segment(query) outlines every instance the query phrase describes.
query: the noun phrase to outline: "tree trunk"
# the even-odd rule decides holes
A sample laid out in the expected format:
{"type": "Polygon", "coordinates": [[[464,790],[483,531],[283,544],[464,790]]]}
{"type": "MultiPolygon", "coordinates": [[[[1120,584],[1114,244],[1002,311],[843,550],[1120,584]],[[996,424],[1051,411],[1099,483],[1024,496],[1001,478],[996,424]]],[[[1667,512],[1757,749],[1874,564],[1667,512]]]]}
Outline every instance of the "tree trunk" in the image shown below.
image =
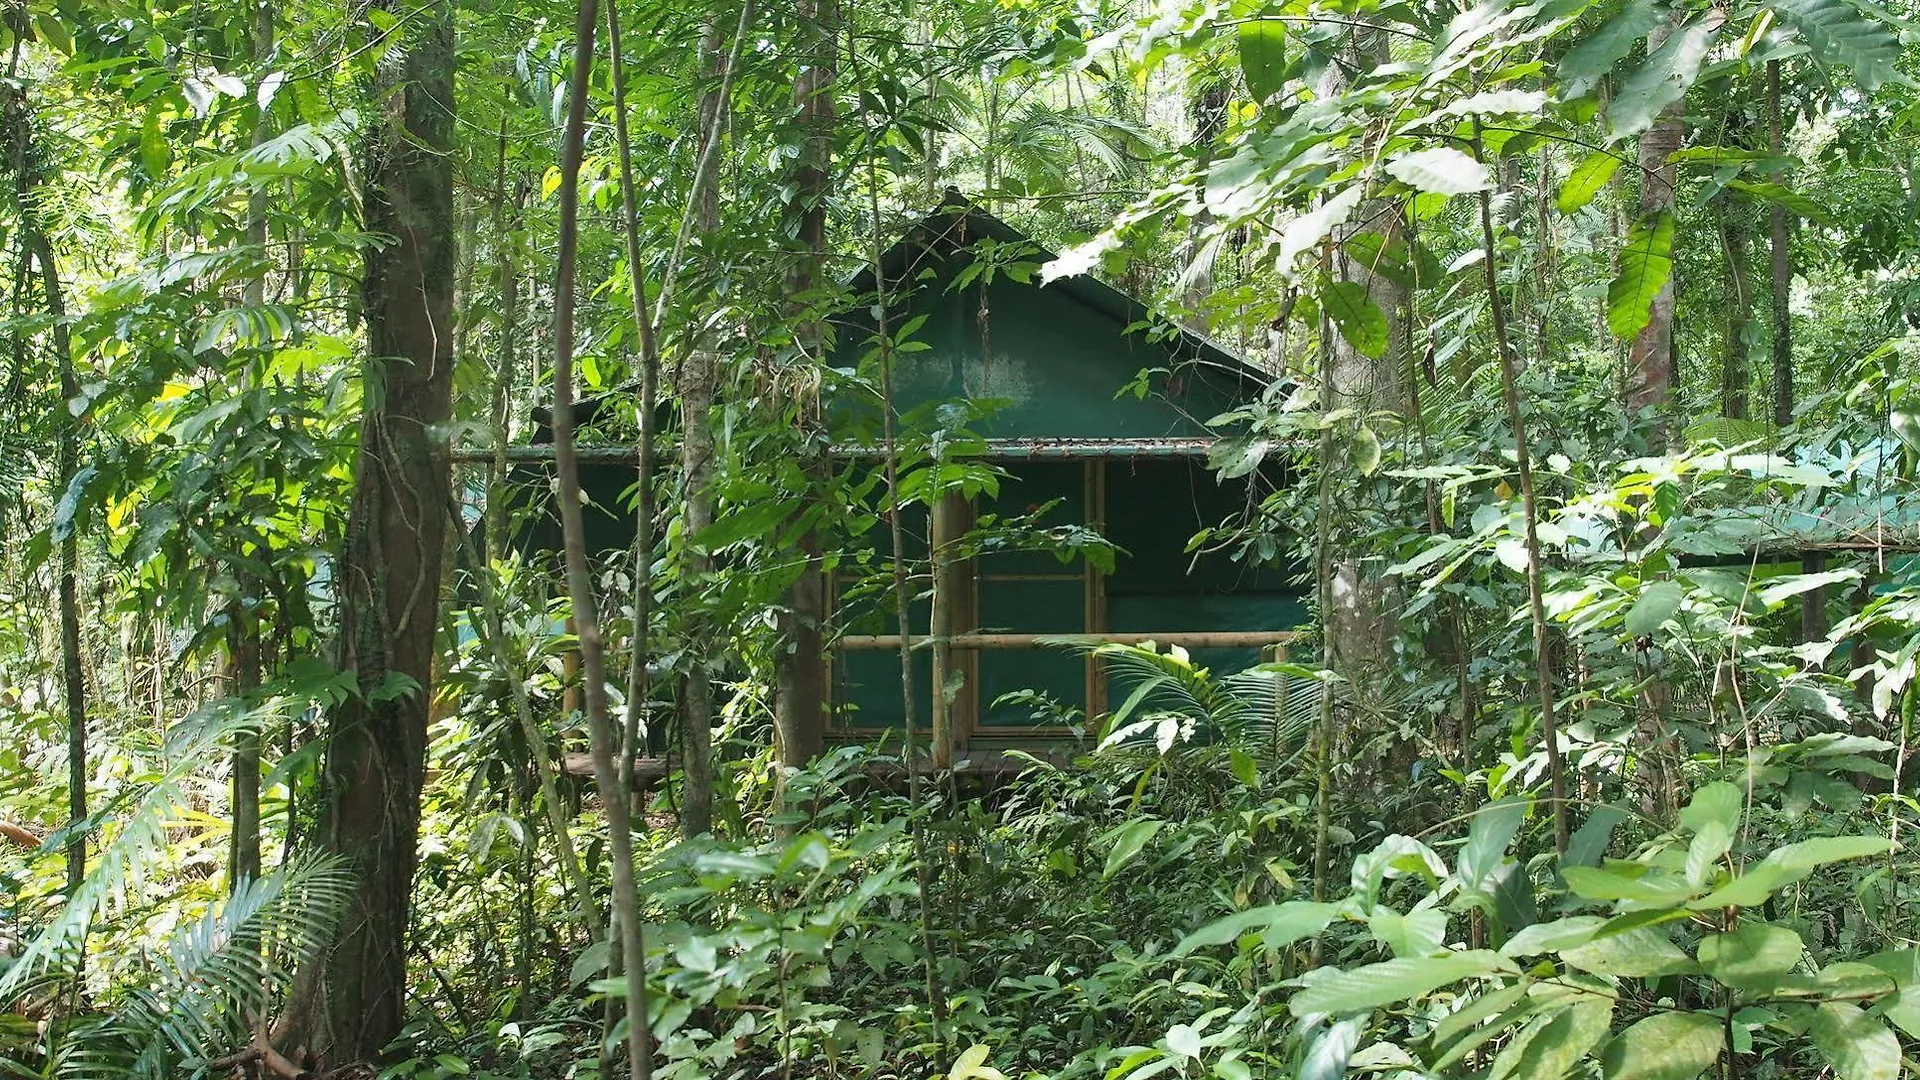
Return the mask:
{"type": "MultiPolygon", "coordinates": [[[[1406,289],[1386,276],[1375,274],[1369,263],[1339,247],[1334,251],[1332,273],[1337,281],[1360,283],[1388,323],[1388,347],[1379,359],[1368,357],[1337,334],[1332,336],[1328,365],[1326,409],[1350,408],[1363,418],[1382,411],[1406,417],[1411,403],[1406,364],[1408,334],[1406,289]]],[[[1399,629],[1396,591],[1382,573],[1386,562],[1337,552],[1333,566],[1328,600],[1333,604],[1326,617],[1335,668],[1360,687],[1392,661],[1391,643],[1399,629]]],[[[1354,231],[1373,231],[1389,244],[1406,241],[1405,211],[1387,200],[1368,199],[1353,213],[1354,231]]],[[[1345,62],[1356,67],[1380,66],[1390,59],[1384,32],[1360,29],[1346,52],[1345,62]]],[[[1346,75],[1341,63],[1331,63],[1321,89],[1328,96],[1345,91],[1346,75]]]]}
{"type": "MultiPolygon", "coordinates": [[[[831,164],[836,107],[833,90],[837,72],[838,13],[835,0],[801,0],[797,12],[811,43],[793,90],[803,142],[794,177],[800,246],[789,288],[799,307],[817,309],[826,278],[826,212],[831,193],[831,164]]],[[[825,730],[826,667],[822,642],[828,592],[820,536],[809,532],[798,544],[804,566],[783,597],[777,629],[782,644],[775,667],[774,710],[779,759],[783,766],[802,767],[822,750],[825,730]]],[[[798,418],[807,475],[812,486],[824,483],[831,472],[816,391],[801,406],[798,418]]],[[[825,324],[816,317],[804,320],[797,332],[805,362],[824,363],[825,324]]],[[[814,379],[805,378],[802,385],[815,386],[814,379]]]]}
{"type": "MultiPolygon", "coordinates": [[[[59,542],[59,606],[63,693],[68,726],[69,824],[76,824],[87,818],[87,745],[88,721],[77,592],[78,536],[71,522],[59,542]]],[[[60,387],[60,433],[56,453],[57,483],[61,498],[70,490],[77,468],[79,421],[65,404],[80,395],[79,385],[73,366],[60,279],[49,241],[35,226],[32,237],[48,312],[54,319],[52,335],[60,387]]],[[[86,841],[84,832],[76,832],[67,849],[67,892],[73,896],[84,880],[86,869],[86,841]]]]}
{"type": "MultiPolygon", "coordinates": [[[[1665,448],[1671,423],[1670,398],[1675,376],[1673,322],[1675,289],[1671,275],[1652,303],[1648,323],[1635,337],[1629,346],[1626,403],[1630,412],[1652,410],[1658,419],[1651,441],[1655,450],[1665,448]]],[[[1639,211],[1642,217],[1675,209],[1675,167],[1668,159],[1685,142],[1684,102],[1678,102],[1664,110],[1656,122],[1640,136],[1638,157],[1640,184],[1639,211]]],[[[1649,35],[1648,51],[1657,50],[1677,24],[1669,21],[1649,35]]]]}
{"type": "MultiPolygon", "coordinates": [[[[719,364],[712,336],[700,333],[692,340],[681,369],[683,523],[682,534],[687,553],[686,573],[690,582],[698,582],[714,574],[714,560],[702,545],[701,534],[714,522],[713,476],[716,451],[711,415],[717,397],[719,364]]],[[[711,669],[707,660],[709,626],[696,626],[679,708],[685,787],[680,819],[682,834],[691,837],[711,831],[714,801],[711,731],[714,712],[711,669]]],[[[699,113],[699,145],[702,159],[721,136],[725,105],[717,85],[722,76],[724,57],[718,19],[710,19],[703,33],[700,50],[703,72],[717,87],[702,97],[699,113]]],[[[700,186],[694,193],[694,230],[701,235],[712,235],[719,227],[717,170],[706,170],[695,179],[700,186]]]]}
{"type": "MultiPolygon", "coordinates": [[[[237,887],[242,881],[257,879],[261,871],[260,800],[262,732],[250,727],[238,733],[231,763],[232,836],[228,872],[230,887],[237,887]]],[[[245,699],[260,684],[261,672],[257,611],[247,611],[244,595],[232,606],[229,645],[234,697],[245,699]]],[[[265,256],[268,237],[268,200],[265,188],[257,188],[250,196],[247,217],[247,243],[265,256]]],[[[252,49],[254,64],[263,66],[274,47],[274,4],[260,1],[255,8],[252,49]]],[[[243,304],[256,308],[266,303],[266,269],[264,260],[259,270],[248,278],[243,291],[243,304]]],[[[257,149],[270,138],[269,110],[258,105],[251,145],[257,149]]],[[[253,363],[249,358],[242,386],[243,394],[255,386],[253,363]]]]}
{"type": "MultiPolygon", "coordinates": [[[[58,427],[53,498],[66,496],[78,468],[80,421],[66,406],[81,392],[74,367],[62,285],[54,249],[37,216],[36,201],[42,166],[32,137],[32,117],[21,85],[11,80],[0,85],[0,105],[7,143],[7,166],[13,173],[22,252],[21,275],[26,278],[29,256],[37,268],[46,314],[51,317],[50,341],[60,397],[55,412],[58,427]]],[[[70,525],[62,532],[56,529],[62,685],[68,732],[69,826],[75,826],[87,817],[87,747],[88,721],[77,589],[79,563],[77,534],[70,525]]],[[[78,890],[86,874],[86,836],[76,828],[67,849],[66,889],[69,896],[78,890]]]]}
{"type": "Polygon", "coordinates": [[[452,301],[455,261],[451,154],[454,49],[452,7],[443,1],[408,11],[393,32],[406,34],[402,46],[389,51],[376,76],[376,96],[383,104],[368,133],[364,177],[366,229],[391,241],[368,249],[362,288],[369,352],[363,376],[364,410],[344,557],[338,571],[341,666],[354,674],[357,693],[330,716],[319,846],[349,865],[359,882],[317,985],[309,983],[291,1015],[291,1033],[321,1065],[376,1059],[401,1030],[406,988],[406,940],[416,849],[449,491],[448,460],[432,429],[448,418],[453,364],[452,301]]]}
{"type": "Polygon", "coordinates": [[[1751,371],[1748,341],[1753,312],[1753,299],[1750,281],[1749,249],[1745,222],[1734,217],[1732,208],[1722,205],[1720,227],[1724,260],[1727,307],[1723,348],[1721,398],[1723,415],[1734,420],[1748,417],[1751,380],[1751,371]]]}
{"type": "MultiPolygon", "coordinates": [[[[1770,303],[1771,326],[1770,355],[1773,378],[1773,418],[1776,425],[1784,428],[1792,421],[1795,405],[1790,299],[1793,271],[1788,217],[1784,207],[1775,202],[1769,207],[1770,303]]],[[[1771,60],[1766,67],[1769,134],[1769,153],[1777,157],[1782,154],[1782,127],[1779,60],[1771,60]]],[[[1776,170],[1773,178],[1779,182],[1784,175],[1776,170]]]]}

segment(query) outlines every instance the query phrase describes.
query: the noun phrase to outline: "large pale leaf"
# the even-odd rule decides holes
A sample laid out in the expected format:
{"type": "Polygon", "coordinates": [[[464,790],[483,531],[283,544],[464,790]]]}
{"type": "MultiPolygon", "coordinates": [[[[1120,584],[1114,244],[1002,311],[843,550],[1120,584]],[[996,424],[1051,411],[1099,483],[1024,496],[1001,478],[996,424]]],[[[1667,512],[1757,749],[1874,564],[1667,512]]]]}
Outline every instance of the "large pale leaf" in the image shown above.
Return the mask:
{"type": "Polygon", "coordinates": [[[1726,885],[1687,906],[1696,910],[1730,907],[1753,907],[1765,902],[1774,890],[1805,878],[1815,868],[1830,863],[1886,854],[1896,845],[1882,837],[1846,836],[1821,838],[1790,844],[1774,849],[1760,862],[1726,885]]]}
{"type": "Polygon", "coordinates": [[[1632,226],[1620,255],[1618,274],[1609,286],[1607,298],[1607,322],[1612,333],[1622,339],[1632,339],[1650,322],[1652,305],[1670,279],[1673,265],[1672,252],[1674,216],[1670,211],[1657,211],[1638,220],[1632,226]]]}
{"type": "Polygon", "coordinates": [[[1492,185],[1487,166],[1462,151],[1449,147],[1435,147],[1405,154],[1388,161],[1385,166],[1386,173],[1420,191],[1448,196],[1484,191],[1492,185]]]}
{"type": "Polygon", "coordinates": [[[1639,978],[1649,978],[1692,971],[1695,966],[1693,960],[1669,938],[1663,928],[1655,926],[1641,926],[1622,932],[1607,935],[1561,951],[1561,957],[1568,966],[1597,974],[1639,978]]]}
{"type": "Polygon", "coordinates": [[[1651,583],[1644,587],[1624,619],[1624,631],[1630,637],[1641,637],[1652,633],[1677,612],[1684,598],[1684,590],[1675,582],[1662,580],[1651,583]]]}
{"type": "Polygon", "coordinates": [[[1296,273],[1299,257],[1318,248],[1336,228],[1345,223],[1357,206],[1362,196],[1362,186],[1355,184],[1347,187],[1313,210],[1293,219],[1282,230],[1275,267],[1282,274],[1291,278],[1296,273]]]}
{"type": "Polygon", "coordinates": [[[1830,1002],[1820,1005],[1815,1011],[1808,1030],[1816,1046],[1831,1065],[1838,1080],[1897,1080],[1900,1071],[1901,1051],[1899,1040],[1884,1024],[1859,1007],[1850,1003],[1830,1002]]]}
{"type": "Polygon", "coordinates": [[[1440,957],[1392,960],[1341,971],[1324,969],[1289,1001],[1289,1010],[1296,1016],[1358,1012],[1412,998],[1453,982],[1502,970],[1513,970],[1511,962],[1493,951],[1477,950],[1440,957]]]}
{"type": "Polygon", "coordinates": [[[1724,1019],[1709,1014],[1690,1012],[1655,1013],[1628,1027],[1609,1043],[1602,1055],[1602,1074],[1605,1080],[1692,1080],[1716,1063],[1724,1043],[1724,1019]]]}
{"type": "Polygon", "coordinates": [[[1651,0],[1627,0],[1618,15],[1584,38],[1564,55],[1556,69],[1562,97],[1569,100],[1587,96],[1597,87],[1601,79],[1667,16],[1651,0]]]}
{"type": "Polygon", "coordinates": [[[1277,948],[1319,932],[1330,922],[1338,910],[1336,905],[1303,901],[1290,902],[1253,908],[1216,920],[1186,936],[1175,949],[1175,955],[1184,955],[1198,948],[1232,942],[1247,934],[1260,932],[1267,947],[1277,948]]]}
{"type": "Polygon", "coordinates": [[[1166,822],[1158,819],[1136,819],[1119,828],[1113,835],[1113,845],[1109,852],[1103,872],[1103,878],[1110,878],[1138,855],[1166,822]]]}
{"type": "Polygon", "coordinates": [[[1789,928],[1765,922],[1745,921],[1726,933],[1704,934],[1698,947],[1698,959],[1703,969],[1721,983],[1738,988],[1763,988],[1774,984],[1798,964],[1802,956],[1803,944],[1798,934],[1789,928]]]}
{"type": "Polygon", "coordinates": [[[1672,34],[1641,65],[1623,78],[1608,106],[1608,119],[1611,139],[1617,141],[1636,135],[1653,126],[1667,108],[1680,101],[1698,77],[1725,16],[1716,9],[1709,10],[1672,34]]]}
{"type": "Polygon", "coordinates": [[[1582,1000],[1556,1013],[1536,1018],[1511,1041],[1494,1060],[1487,1080],[1562,1080],[1608,1033],[1614,1001],[1602,998],[1597,1000],[1582,1000]]]}

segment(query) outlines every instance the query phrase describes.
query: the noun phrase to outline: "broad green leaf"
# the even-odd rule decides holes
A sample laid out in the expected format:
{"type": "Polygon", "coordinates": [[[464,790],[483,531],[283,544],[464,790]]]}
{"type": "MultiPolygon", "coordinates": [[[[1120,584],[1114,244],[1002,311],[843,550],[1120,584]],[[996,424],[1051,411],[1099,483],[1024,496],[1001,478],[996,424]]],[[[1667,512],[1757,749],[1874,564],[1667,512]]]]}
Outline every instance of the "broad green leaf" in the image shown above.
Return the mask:
{"type": "Polygon", "coordinates": [[[1592,940],[1597,932],[1605,925],[1606,920],[1600,916],[1583,915],[1568,917],[1546,923],[1538,923],[1525,927],[1511,937],[1499,950],[1503,955],[1518,957],[1544,954],[1582,945],[1592,940]]]}
{"type": "Polygon", "coordinates": [[[1505,858],[1509,846],[1526,816],[1530,803],[1524,798],[1508,797],[1482,807],[1474,813],[1467,840],[1456,861],[1456,876],[1464,888],[1485,891],[1490,885],[1493,872],[1505,858]]]}
{"type": "Polygon", "coordinates": [[[975,1043],[963,1052],[947,1075],[949,1080],[971,1080],[975,1078],[982,1080],[1006,1080],[1002,1072],[984,1064],[991,1050],[987,1045],[975,1043]]]}
{"type": "Polygon", "coordinates": [[[1369,1018],[1364,1014],[1332,1023],[1314,1037],[1303,1054],[1300,1069],[1295,1073],[1294,1080],[1339,1080],[1346,1075],[1350,1058],[1366,1028],[1369,1018]]]}
{"type": "Polygon", "coordinates": [[[1891,841],[1881,837],[1847,836],[1813,839],[1783,846],[1772,851],[1760,862],[1720,889],[1687,905],[1695,911],[1726,907],[1753,907],[1765,902],[1774,890],[1804,878],[1815,868],[1829,863],[1886,854],[1895,848],[1891,841]]]}
{"type": "Polygon", "coordinates": [[[1607,1035],[1614,1004],[1609,999],[1593,1000],[1577,1000],[1573,1005],[1550,1015],[1534,1018],[1495,1058],[1487,1080],[1561,1080],[1607,1035]]]}
{"type": "Polygon", "coordinates": [[[1411,958],[1430,956],[1439,951],[1444,942],[1447,923],[1446,912],[1437,908],[1417,910],[1404,915],[1385,906],[1377,908],[1368,919],[1369,930],[1375,939],[1387,945],[1396,957],[1411,958]]]}
{"type": "Polygon", "coordinates": [[[1594,808],[1571,839],[1566,855],[1562,861],[1563,867],[1590,866],[1597,864],[1604,856],[1614,828],[1629,815],[1616,806],[1603,804],[1594,808]]]}
{"type": "Polygon", "coordinates": [[[1654,125],[1664,111],[1681,100],[1699,75],[1724,16],[1717,8],[1709,10],[1672,34],[1641,65],[1623,78],[1608,106],[1609,137],[1616,142],[1639,134],[1654,125]]]}
{"type": "Polygon", "coordinates": [[[1693,1080],[1717,1061],[1724,1044],[1724,1019],[1709,1014],[1692,1012],[1663,1012],[1649,1016],[1625,1029],[1608,1044],[1601,1057],[1602,1075],[1606,1080],[1693,1080]]]}
{"type": "Polygon", "coordinates": [[[1294,278],[1298,270],[1297,264],[1301,255],[1316,251],[1335,229],[1346,222],[1358,205],[1363,193],[1361,184],[1351,184],[1311,211],[1295,218],[1282,229],[1276,261],[1276,269],[1285,277],[1294,278]]]}
{"type": "Polygon", "coordinates": [[[1178,1056],[1197,1059],[1202,1051],[1200,1036],[1196,1030],[1187,1024],[1182,1023],[1172,1025],[1165,1034],[1165,1039],[1168,1049],[1178,1056]]]}
{"type": "Polygon", "coordinates": [[[63,18],[56,12],[41,12],[35,14],[33,18],[34,29],[42,41],[62,54],[68,56],[73,56],[75,48],[74,39],[63,18]]]}
{"type": "Polygon", "coordinates": [[[1797,965],[1802,957],[1803,945],[1798,934],[1789,928],[1765,922],[1745,921],[1726,933],[1704,934],[1698,947],[1698,959],[1703,969],[1717,981],[1732,987],[1759,989],[1773,984],[1797,965]]]}
{"type": "Polygon", "coordinates": [[[1114,832],[1113,846],[1109,852],[1103,871],[1103,879],[1110,878],[1137,856],[1166,823],[1161,819],[1139,819],[1129,822],[1114,832]]]}
{"type": "Polygon", "coordinates": [[[1620,254],[1618,274],[1609,285],[1607,299],[1607,320],[1610,331],[1623,340],[1633,339],[1650,321],[1652,304],[1670,280],[1673,265],[1672,250],[1674,215],[1668,211],[1659,211],[1635,221],[1620,254]]]}
{"type": "Polygon", "coordinates": [[[1370,476],[1378,470],[1382,456],[1382,445],[1376,433],[1369,427],[1363,426],[1356,431],[1350,447],[1350,459],[1354,468],[1363,476],[1370,476]]]}
{"type": "Polygon", "coordinates": [[[1755,590],[1755,595],[1763,605],[1771,609],[1783,604],[1788,599],[1825,586],[1859,579],[1861,575],[1859,570],[1850,567],[1809,574],[1797,574],[1771,579],[1755,590]]]}
{"type": "Polygon", "coordinates": [[[1814,1043],[1832,1067],[1839,1080],[1896,1080],[1900,1073],[1901,1051],[1899,1040],[1887,1027],[1860,1007],[1849,1003],[1831,1002],[1817,1006],[1807,1029],[1814,1043]]]}
{"type": "Polygon", "coordinates": [[[1430,958],[1396,959],[1345,970],[1323,969],[1311,974],[1312,981],[1289,1000],[1289,1009],[1295,1016],[1357,1012],[1405,1000],[1459,980],[1503,970],[1513,971],[1511,962],[1492,951],[1477,950],[1430,958]]]}
{"type": "Polygon", "coordinates": [[[1486,166],[1462,151],[1449,147],[1436,147],[1405,154],[1388,161],[1384,170],[1392,177],[1422,192],[1448,196],[1478,192],[1491,187],[1491,178],[1486,166]]]}
{"type": "Polygon", "coordinates": [[[1697,790],[1687,806],[1680,811],[1679,819],[1682,826],[1696,832],[1715,822],[1730,830],[1738,826],[1742,814],[1743,796],[1739,788],[1727,782],[1715,782],[1703,786],[1697,790]]]}
{"type": "Polygon", "coordinates": [[[1390,331],[1386,316],[1368,295],[1366,286],[1354,281],[1328,282],[1320,291],[1320,301],[1342,336],[1356,351],[1371,359],[1380,359],[1386,354],[1390,341],[1390,331]]]}
{"type": "Polygon", "coordinates": [[[1833,217],[1824,206],[1815,200],[1780,183],[1771,181],[1750,181],[1734,179],[1727,182],[1726,187],[1763,202],[1780,206],[1799,217],[1818,223],[1831,223],[1833,217]]]}
{"type": "Polygon", "coordinates": [[[1617,172],[1626,159],[1623,155],[1601,149],[1587,155],[1573,169],[1557,194],[1556,205],[1561,214],[1570,214],[1590,204],[1593,200],[1617,172]]]}
{"type": "Polygon", "coordinates": [[[1769,6],[1781,21],[1794,28],[1821,62],[1848,68],[1862,89],[1871,93],[1886,82],[1899,78],[1896,65],[1901,55],[1900,40],[1892,27],[1844,0],[1771,0],[1769,6]]]}
{"type": "Polygon", "coordinates": [[[1656,872],[1635,874],[1646,869],[1643,863],[1615,862],[1604,868],[1586,867],[1568,867],[1563,873],[1563,880],[1574,894],[1589,900],[1631,901],[1647,905],[1663,906],[1676,903],[1686,898],[1690,890],[1684,880],[1656,872]]]}
{"type": "Polygon", "coordinates": [[[1304,901],[1290,901],[1285,903],[1254,908],[1212,922],[1183,938],[1175,949],[1175,955],[1184,955],[1198,948],[1232,942],[1249,933],[1262,932],[1268,947],[1277,948],[1320,932],[1335,917],[1337,905],[1304,901]]]}
{"type": "Polygon", "coordinates": [[[1556,71],[1563,101],[1588,96],[1599,84],[1600,80],[1667,16],[1651,0],[1627,0],[1620,13],[1596,31],[1587,35],[1562,57],[1556,71]]]}
{"type": "Polygon", "coordinates": [[[1281,22],[1256,19],[1241,23],[1237,35],[1240,63],[1251,98],[1256,102],[1263,102],[1284,88],[1286,79],[1285,26],[1281,22]]]}
{"type": "Polygon", "coordinates": [[[1619,933],[1611,934],[1562,950],[1561,958],[1569,966],[1597,974],[1639,978],[1648,978],[1691,971],[1696,967],[1693,960],[1669,938],[1662,927],[1642,926],[1619,933]]]}
{"type": "Polygon", "coordinates": [[[1681,825],[1694,832],[1690,845],[1685,870],[1687,881],[1695,887],[1704,886],[1718,861],[1730,850],[1735,830],[1741,818],[1743,797],[1740,790],[1729,783],[1715,782],[1699,789],[1690,803],[1680,814],[1681,825]]]}

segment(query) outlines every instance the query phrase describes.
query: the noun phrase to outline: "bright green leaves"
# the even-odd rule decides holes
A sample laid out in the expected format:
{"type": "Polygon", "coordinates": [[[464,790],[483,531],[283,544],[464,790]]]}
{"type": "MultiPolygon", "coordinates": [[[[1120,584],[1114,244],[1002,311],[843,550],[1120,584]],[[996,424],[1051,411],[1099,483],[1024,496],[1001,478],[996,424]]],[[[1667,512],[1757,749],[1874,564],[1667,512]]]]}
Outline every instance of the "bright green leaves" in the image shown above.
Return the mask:
{"type": "Polygon", "coordinates": [[[1344,339],[1359,353],[1373,359],[1380,359],[1386,354],[1390,341],[1389,327],[1385,314],[1369,297],[1367,288],[1362,283],[1351,281],[1324,282],[1320,292],[1321,304],[1344,339]]]}
{"type": "Polygon", "coordinates": [[[1570,214],[1588,205],[1614,176],[1626,159],[1618,153],[1603,150],[1591,153],[1580,161],[1571,172],[1558,193],[1556,205],[1561,214],[1570,214]]]}
{"type": "Polygon", "coordinates": [[[1742,813],[1742,792],[1730,783],[1716,782],[1699,788],[1690,804],[1680,815],[1682,826],[1694,832],[1687,855],[1685,874],[1688,883],[1695,888],[1701,887],[1709,880],[1718,864],[1731,848],[1742,813]]]}
{"type": "Polygon", "coordinates": [[[1807,1029],[1816,1046],[1832,1066],[1839,1080],[1896,1080],[1900,1071],[1901,1052],[1898,1039],[1886,1026],[1856,1005],[1840,1002],[1827,1002],[1815,1008],[1807,1029]]]}
{"type": "Polygon", "coordinates": [[[1724,1043],[1724,1028],[1722,1019],[1704,1013],[1675,1012],[1653,1014],[1627,1028],[1609,1043],[1602,1055],[1602,1074],[1605,1080],[1692,1080],[1717,1062],[1724,1043]]]}
{"type": "Polygon", "coordinates": [[[1607,1035],[1613,1011],[1613,1000],[1601,998],[1579,1001],[1555,1013],[1535,1018],[1495,1058],[1487,1080],[1562,1080],[1607,1035]]]}
{"type": "Polygon", "coordinates": [[[1801,961],[1803,944],[1798,934],[1788,928],[1764,922],[1743,922],[1732,931],[1703,935],[1698,950],[1698,959],[1703,969],[1718,982],[1737,988],[1762,988],[1776,984],[1780,977],[1791,971],[1801,961]]]}
{"type": "Polygon", "coordinates": [[[1662,928],[1655,926],[1641,926],[1599,937],[1591,941],[1563,950],[1560,957],[1570,967],[1600,975],[1639,978],[1654,978],[1693,971],[1696,966],[1692,958],[1669,938],[1662,928]]]}
{"type": "Polygon", "coordinates": [[[1434,147],[1401,155],[1387,162],[1384,169],[1390,176],[1422,192],[1450,196],[1482,191],[1491,186],[1490,174],[1486,166],[1468,154],[1450,147],[1434,147]]]}
{"type": "Polygon", "coordinates": [[[1659,211],[1635,221],[1620,254],[1618,274],[1608,287],[1606,320],[1610,331],[1620,339],[1631,339],[1649,324],[1653,303],[1670,280],[1673,267],[1672,249],[1675,221],[1671,211],[1659,211]]]}
{"type": "Polygon", "coordinates": [[[1283,23],[1276,21],[1251,20],[1240,24],[1237,35],[1240,63],[1250,95],[1255,102],[1264,102],[1282,89],[1286,80],[1285,30],[1283,23]]]}
{"type": "Polygon", "coordinates": [[[1110,878],[1139,855],[1146,846],[1166,823],[1162,819],[1140,818],[1128,822],[1109,835],[1112,843],[1102,874],[1103,878],[1110,878]]]}
{"type": "Polygon", "coordinates": [[[1684,599],[1684,589],[1676,582],[1663,580],[1652,582],[1645,586],[1625,617],[1623,629],[1628,638],[1636,638],[1651,634],[1678,611],[1684,599]]]}
{"type": "Polygon", "coordinates": [[[1862,89],[1872,92],[1885,83],[1900,78],[1896,65],[1901,51],[1899,39],[1891,27],[1878,19],[1863,14],[1860,9],[1845,0],[1773,0],[1769,6],[1782,22],[1796,30],[1821,63],[1848,67],[1862,89]]]}
{"type": "Polygon", "coordinates": [[[1337,905],[1302,901],[1294,901],[1250,909],[1215,921],[1188,935],[1176,946],[1175,955],[1184,955],[1198,948],[1232,942],[1248,934],[1259,933],[1267,948],[1278,948],[1320,932],[1335,917],[1337,905]]]}
{"type": "Polygon", "coordinates": [[[1667,16],[1650,0],[1627,0],[1620,13],[1596,31],[1587,35],[1562,57],[1557,70],[1563,99],[1571,100],[1587,96],[1597,88],[1601,79],[1667,16]]]}
{"type": "Polygon", "coordinates": [[[1674,31],[1652,53],[1643,64],[1621,80],[1608,106],[1610,138],[1616,142],[1644,132],[1671,106],[1680,101],[1698,78],[1724,16],[1718,9],[1710,9],[1686,25],[1674,31]]]}
{"type": "Polygon", "coordinates": [[[1296,1016],[1346,1013],[1367,1010],[1418,996],[1462,979],[1513,969],[1512,962],[1492,951],[1476,950],[1429,958],[1396,959],[1346,970],[1321,969],[1309,975],[1310,983],[1289,1000],[1289,1010],[1296,1016]]]}
{"type": "Polygon", "coordinates": [[[1732,881],[1688,906],[1696,911],[1725,907],[1753,907],[1763,903],[1774,890],[1803,879],[1817,867],[1830,863],[1886,854],[1896,846],[1884,837],[1842,836],[1812,839],[1779,847],[1732,881]]]}

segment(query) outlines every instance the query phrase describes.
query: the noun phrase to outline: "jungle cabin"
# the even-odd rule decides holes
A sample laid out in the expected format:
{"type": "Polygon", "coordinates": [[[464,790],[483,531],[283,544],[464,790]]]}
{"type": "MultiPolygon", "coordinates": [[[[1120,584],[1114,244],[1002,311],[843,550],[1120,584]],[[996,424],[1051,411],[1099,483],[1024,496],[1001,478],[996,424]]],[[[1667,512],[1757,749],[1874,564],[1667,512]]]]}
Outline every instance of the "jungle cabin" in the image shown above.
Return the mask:
{"type": "MultiPolygon", "coordinates": [[[[882,256],[892,328],[925,316],[913,338],[925,347],[894,354],[894,405],[901,416],[944,402],[986,403],[986,416],[968,425],[982,440],[973,456],[1002,470],[997,495],[953,496],[905,517],[905,555],[923,574],[912,624],[918,726],[933,731],[935,764],[963,760],[969,752],[1016,748],[1057,752],[1098,737],[1099,723],[1128,693],[1085,648],[1063,647],[1062,640],[1180,645],[1196,662],[1223,674],[1281,655],[1307,619],[1298,567],[1240,561],[1216,544],[1188,550],[1196,532],[1236,520],[1286,475],[1273,470],[1222,483],[1206,464],[1215,436],[1206,421],[1262,392],[1273,376],[1220,344],[1155,317],[1143,304],[1088,274],[1040,285],[1036,270],[1053,256],[1005,222],[953,195],[882,256]],[[1112,567],[995,538],[975,525],[1018,521],[1025,536],[1092,531],[1113,545],[1112,567]],[[935,716],[934,702],[951,700],[945,716],[935,716]]],[[[891,591],[873,580],[890,565],[890,532],[883,524],[858,539],[866,558],[846,557],[830,580],[828,743],[897,736],[903,724],[898,625],[891,591]]],[[[594,447],[590,422],[581,430],[583,485],[601,511],[588,521],[590,547],[602,551],[630,547],[634,528],[622,508],[635,476],[629,451],[594,447]]],[[[871,367],[872,305],[865,302],[833,320],[836,368],[871,367]]],[[[843,466],[880,469],[879,446],[866,438],[834,448],[843,466]]],[[[551,517],[532,534],[536,548],[559,549],[558,519],[551,517]]],[[[543,414],[533,445],[514,456],[527,462],[550,435],[543,414]]],[[[841,422],[873,404],[826,402],[841,422]]],[[[852,285],[858,297],[875,292],[871,269],[852,285]]]]}

